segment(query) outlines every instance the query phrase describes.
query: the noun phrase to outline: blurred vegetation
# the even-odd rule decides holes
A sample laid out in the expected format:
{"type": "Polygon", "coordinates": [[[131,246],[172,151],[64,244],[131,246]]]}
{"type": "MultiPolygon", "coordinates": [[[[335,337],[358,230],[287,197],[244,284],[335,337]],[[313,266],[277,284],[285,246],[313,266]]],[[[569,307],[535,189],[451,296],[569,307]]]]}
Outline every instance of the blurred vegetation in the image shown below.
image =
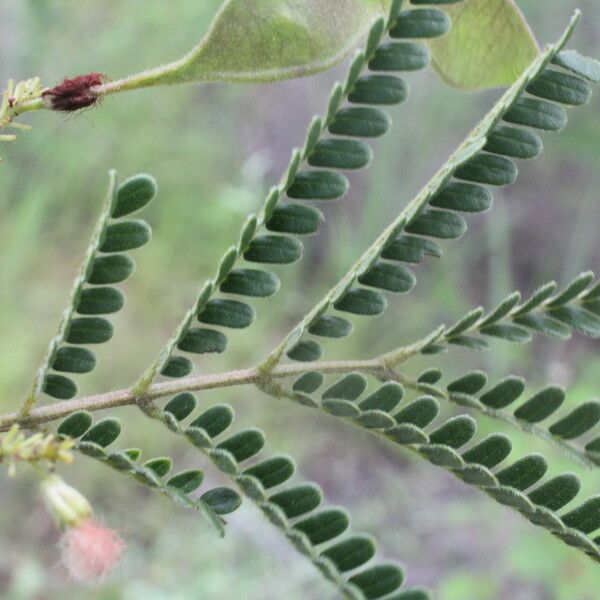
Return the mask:
{"type": "MultiPolygon", "coordinates": [[[[138,273],[127,285],[128,307],[117,318],[115,339],[99,351],[100,368],[81,383],[84,394],[128,385],[155,355],[225,248],[233,242],[245,213],[253,210],[286,163],[291,148],[301,142],[310,115],[323,109],[335,72],[277,85],[177,87],[140,91],[106,100],[101,107],[68,119],[41,112],[30,117],[34,130],[2,150],[6,161],[0,173],[0,409],[12,411],[26,390],[55,326],[100,206],[110,167],[117,168],[122,178],[138,172],[150,172],[159,180],[159,196],[147,214],[156,237],[137,257],[138,273]]],[[[320,483],[329,499],[352,510],[354,527],[376,534],[386,555],[406,564],[409,582],[429,585],[441,600],[595,600],[600,584],[598,566],[443,472],[330,419],[266,398],[252,388],[203,395],[200,402],[229,401],[237,410],[240,426],[254,424],[266,428],[271,449],[294,454],[303,475],[320,483]]],[[[35,492],[35,479],[23,467],[20,479],[0,486],[0,590],[2,597],[17,600],[66,598],[147,600],[329,598],[331,590],[249,503],[232,516],[225,541],[216,540],[198,516],[175,507],[84,458],[63,474],[82,489],[110,525],[119,529],[130,545],[125,560],[110,580],[91,590],[65,582],[53,548],[57,535],[35,492]]],[[[600,94],[590,106],[570,113],[570,126],[560,135],[546,135],[543,159],[522,165],[519,183],[497,194],[493,213],[473,219],[466,239],[447,246],[444,260],[421,267],[416,291],[401,299],[372,327],[362,327],[342,346],[330,349],[340,356],[371,356],[462,315],[472,303],[490,306],[514,288],[529,292],[548,278],[563,282],[581,270],[599,267],[600,94]]],[[[430,73],[407,78],[413,90],[411,100],[393,111],[395,128],[375,146],[376,159],[370,170],[353,176],[350,196],[326,209],[328,224],[323,235],[307,243],[307,258],[283,276],[284,288],[276,298],[258,304],[259,319],[252,332],[233,335],[228,353],[200,361],[201,373],[254,364],[345,269],[437,167],[491,105],[498,92],[466,96],[444,86],[430,73]]],[[[45,85],[82,72],[97,71],[115,77],[175,58],[191,46],[216,12],[220,1],[105,0],[101,2],[3,0],[0,10],[0,80],[40,75],[45,85]]],[[[538,375],[532,386],[555,382],[569,386],[571,402],[587,399],[598,393],[600,359],[596,344],[577,338],[567,344],[543,339],[520,349],[496,343],[492,354],[478,355],[457,349],[435,361],[450,374],[481,365],[495,377],[532,370],[538,375]]],[[[583,9],[584,18],[571,43],[587,55],[600,56],[600,23],[597,0],[567,0],[551,7],[543,0],[519,0],[540,41],[555,40],[575,5],[583,9]]],[[[174,455],[180,466],[205,468],[200,456],[130,410],[122,410],[128,444],[174,455]]],[[[554,458],[553,469],[573,469],[584,478],[584,494],[598,493],[600,478],[544,448],[554,458]]],[[[513,434],[514,457],[543,447],[529,438],[513,434]]],[[[220,482],[218,473],[207,467],[208,482],[220,482]]],[[[482,432],[496,430],[497,424],[483,421],[482,432]]]]}

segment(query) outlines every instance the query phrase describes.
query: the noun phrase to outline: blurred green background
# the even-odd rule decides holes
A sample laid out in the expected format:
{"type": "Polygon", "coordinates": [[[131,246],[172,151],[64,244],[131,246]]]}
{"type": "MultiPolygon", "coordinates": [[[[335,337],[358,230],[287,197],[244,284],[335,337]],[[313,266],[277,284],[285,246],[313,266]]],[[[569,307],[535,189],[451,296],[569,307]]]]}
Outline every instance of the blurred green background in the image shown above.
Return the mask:
{"type": "MultiPolygon", "coordinates": [[[[126,285],[129,305],[115,318],[116,335],[111,343],[99,348],[99,369],[81,381],[82,393],[127,386],[156,354],[224,250],[234,241],[246,213],[255,210],[286,164],[292,147],[301,143],[311,114],[322,111],[331,83],[344,72],[342,67],[316,77],[274,85],[187,86],[139,91],[106,100],[101,107],[69,118],[39,112],[28,119],[35,129],[0,149],[6,161],[0,171],[0,409],[13,411],[26,390],[56,324],[100,206],[111,166],[123,177],[147,171],[158,179],[160,194],[145,215],[155,230],[153,243],[136,254],[138,272],[126,285]]],[[[297,459],[300,475],[321,484],[329,501],[351,509],[354,529],[376,534],[384,557],[401,559],[410,583],[430,586],[441,600],[596,600],[600,594],[600,572],[596,564],[444,472],[329,418],[265,397],[251,387],[201,395],[201,406],[224,400],[236,407],[238,427],[257,425],[267,430],[269,450],[290,453],[297,459]]],[[[91,589],[67,582],[56,553],[57,533],[38,497],[35,478],[24,465],[15,480],[2,479],[0,491],[0,593],[11,600],[48,599],[298,599],[335,597],[331,589],[249,502],[230,518],[226,540],[217,540],[197,515],[182,509],[83,457],[62,473],[92,500],[97,512],[127,540],[128,550],[120,567],[107,581],[91,589]]],[[[325,345],[329,356],[366,357],[421,336],[441,322],[450,323],[474,305],[489,306],[515,288],[527,293],[549,278],[563,282],[580,271],[599,266],[600,94],[587,107],[570,112],[570,126],[560,135],[546,135],[543,159],[522,164],[518,184],[497,192],[493,213],[471,219],[469,233],[460,243],[446,244],[444,259],[418,268],[419,284],[411,295],[394,300],[385,316],[360,327],[345,344],[325,345]]],[[[431,72],[407,77],[413,92],[408,103],[392,110],[394,130],[375,144],[376,159],[369,170],[351,176],[351,194],[327,208],[327,225],[318,237],[307,240],[305,261],[281,274],[285,286],[275,299],[256,303],[260,319],[251,330],[233,335],[226,355],[198,360],[197,373],[254,365],[349,265],[422,185],[494,101],[498,91],[466,96],[441,84],[431,72]]],[[[39,75],[48,86],[68,75],[97,70],[113,78],[176,58],[194,44],[220,5],[219,0],[106,0],[102,2],[2,0],[0,4],[0,81],[39,75]]],[[[456,375],[481,366],[497,379],[509,373],[526,374],[532,390],[551,382],[567,385],[573,404],[598,394],[600,363],[597,345],[578,337],[566,344],[543,339],[517,349],[497,341],[491,354],[479,355],[458,349],[429,361],[456,375]]],[[[600,57],[600,14],[597,0],[518,0],[541,43],[556,39],[576,5],[585,12],[572,43],[585,54],[600,57]]],[[[222,478],[197,453],[132,410],[121,410],[125,428],[122,445],[143,447],[146,458],[169,453],[180,467],[206,468],[206,483],[223,484],[222,478]]],[[[600,478],[528,437],[512,432],[513,457],[541,449],[552,459],[551,473],[572,469],[584,478],[583,496],[598,493],[600,478]]],[[[481,433],[498,430],[497,424],[483,420],[481,433]]],[[[415,373],[427,363],[418,359],[410,367],[415,373]]]]}

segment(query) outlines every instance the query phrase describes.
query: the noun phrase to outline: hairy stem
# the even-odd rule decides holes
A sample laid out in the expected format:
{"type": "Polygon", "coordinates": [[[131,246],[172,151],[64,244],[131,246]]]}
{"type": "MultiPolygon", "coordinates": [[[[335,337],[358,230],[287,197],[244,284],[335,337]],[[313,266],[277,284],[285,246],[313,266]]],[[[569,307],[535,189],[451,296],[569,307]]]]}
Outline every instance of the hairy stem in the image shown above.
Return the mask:
{"type": "MultiPolygon", "coordinates": [[[[129,405],[143,405],[147,402],[186,391],[198,391],[259,383],[264,376],[256,367],[217,374],[192,377],[152,384],[141,397],[128,388],[61,402],[33,409],[26,415],[16,412],[0,416],[0,431],[7,431],[16,422],[24,428],[34,428],[42,424],[56,420],[80,410],[95,411],[129,405]]],[[[356,371],[377,375],[384,372],[385,368],[378,359],[367,360],[318,362],[280,365],[269,376],[278,379],[300,375],[306,372],[316,370],[327,373],[344,373],[356,371]]]]}
{"type": "Polygon", "coordinates": [[[433,396],[439,399],[464,407],[472,408],[489,417],[506,423],[514,428],[534,435],[557,446],[583,465],[594,466],[583,450],[571,443],[556,437],[543,428],[524,422],[505,412],[487,407],[474,398],[467,403],[458,401],[452,394],[437,386],[421,383],[390,368],[387,353],[373,359],[298,363],[278,365],[266,375],[257,367],[156,383],[150,386],[142,397],[130,389],[122,389],[69,401],[65,401],[31,410],[26,417],[17,412],[0,416],[0,432],[7,431],[15,424],[32,429],[82,410],[91,412],[111,408],[136,405],[143,409],[152,401],[182,392],[199,391],[246,385],[254,385],[268,395],[279,398],[294,398],[284,386],[277,384],[278,380],[294,377],[313,371],[332,374],[342,374],[357,372],[371,375],[382,381],[394,380],[412,391],[433,396]]]}

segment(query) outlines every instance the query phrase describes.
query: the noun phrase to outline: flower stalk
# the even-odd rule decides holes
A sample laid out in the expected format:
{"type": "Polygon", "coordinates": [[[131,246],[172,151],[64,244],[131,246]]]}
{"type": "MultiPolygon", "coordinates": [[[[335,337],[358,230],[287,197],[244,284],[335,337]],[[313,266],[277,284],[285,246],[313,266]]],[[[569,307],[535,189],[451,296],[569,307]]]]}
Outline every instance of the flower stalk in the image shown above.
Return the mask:
{"type": "MultiPolygon", "coordinates": [[[[23,113],[33,110],[37,110],[44,107],[42,97],[43,90],[39,77],[36,77],[16,83],[12,79],[8,81],[7,88],[2,94],[0,105],[0,132],[7,128],[22,130],[30,130],[29,126],[21,124],[17,124],[13,122],[14,118],[23,113]]],[[[0,133],[0,141],[8,142],[12,142],[16,140],[16,135],[0,133]]]]}
{"type": "Polygon", "coordinates": [[[28,437],[21,431],[18,425],[14,424],[7,433],[0,438],[0,463],[7,464],[9,476],[14,476],[16,472],[16,465],[20,462],[27,462],[33,464],[45,462],[53,464],[59,463],[68,464],[73,463],[73,455],[71,451],[74,445],[73,439],[59,439],[52,435],[45,435],[41,433],[36,433],[28,437]]]}

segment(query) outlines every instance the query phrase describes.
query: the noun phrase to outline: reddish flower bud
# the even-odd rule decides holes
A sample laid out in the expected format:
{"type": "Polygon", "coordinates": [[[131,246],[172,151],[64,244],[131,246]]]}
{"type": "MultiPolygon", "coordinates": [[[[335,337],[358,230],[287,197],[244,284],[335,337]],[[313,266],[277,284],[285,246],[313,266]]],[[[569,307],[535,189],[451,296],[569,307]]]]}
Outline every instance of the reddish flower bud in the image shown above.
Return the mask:
{"type": "Polygon", "coordinates": [[[69,79],[64,79],[63,82],[52,88],[45,90],[42,95],[48,107],[54,110],[65,112],[73,112],[94,105],[98,99],[98,95],[92,91],[92,88],[102,84],[105,79],[104,76],[98,73],[85,74],[69,79]]]}

